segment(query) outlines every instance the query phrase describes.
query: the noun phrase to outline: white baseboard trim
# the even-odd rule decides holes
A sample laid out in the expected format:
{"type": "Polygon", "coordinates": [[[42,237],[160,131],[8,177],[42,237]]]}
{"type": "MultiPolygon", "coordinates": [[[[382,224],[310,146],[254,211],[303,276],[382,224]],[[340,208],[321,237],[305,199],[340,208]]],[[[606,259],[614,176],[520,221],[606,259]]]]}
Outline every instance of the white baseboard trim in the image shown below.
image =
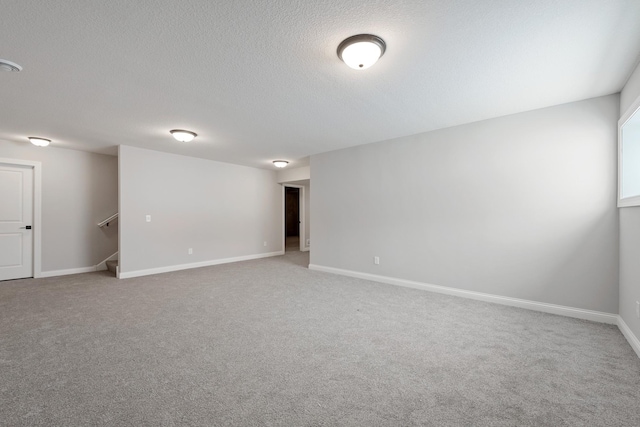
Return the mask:
{"type": "Polygon", "coordinates": [[[113,259],[117,259],[118,255],[118,251],[96,265],[87,267],[59,270],[45,271],[41,272],[39,276],[43,278],[60,276],[93,272],[107,270],[106,266],[106,262],[113,259]]]}
{"type": "Polygon", "coordinates": [[[618,327],[633,349],[640,359],[640,340],[634,334],[622,318],[621,316],[618,316],[618,324],[617,322],[618,327]]]}
{"type": "Polygon", "coordinates": [[[303,252],[307,252],[311,249],[308,247],[306,247],[300,250],[303,252]]]}
{"type": "Polygon", "coordinates": [[[284,255],[285,251],[277,251],[279,252],[274,252],[250,255],[237,257],[213,260],[199,262],[186,264],[182,264],[156,268],[126,272],[120,272],[119,268],[117,277],[120,279],[131,278],[170,272],[188,269],[204,267],[235,262],[251,260],[270,257],[284,255]]]}
{"type": "Polygon", "coordinates": [[[107,270],[107,266],[106,265],[107,261],[114,260],[118,259],[118,252],[115,252],[115,253],[105,259],[96,265],[96,271],[103,271],[107,270]]]}
{"type": "Polygon", "coordinates": [[[393,285],[406,287],[466,298],[516,307],[553,314],[610,324],[618,324],[618,315],[607,313],[558,305],[477,292],[430,284],[390,277],[352,271],[318,265],[310,264],[308,269],[363,279],[393,285]]]}
{"type": "Polygon", "coordinates": [[[69,269],[61,270],[45,271],[41,272],[39,277],[44,278],[60,276],[93,272],[97,271],[95,266],[89,266],[91,267],[86,267],[69,269]]]}

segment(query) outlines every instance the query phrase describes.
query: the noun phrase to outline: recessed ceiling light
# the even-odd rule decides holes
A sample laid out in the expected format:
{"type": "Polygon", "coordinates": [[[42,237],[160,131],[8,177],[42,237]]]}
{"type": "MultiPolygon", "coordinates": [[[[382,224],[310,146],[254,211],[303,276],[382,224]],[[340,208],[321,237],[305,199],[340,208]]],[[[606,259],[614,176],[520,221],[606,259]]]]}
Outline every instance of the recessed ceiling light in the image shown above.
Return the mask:
{"type": "Polygon", "coordinates": [[[384,40],[377,36],[368,34],[360,34],[345,39],[338,47],[337,53],[339,58],[345,62],[350,68],[361,70],[366,69],[375,64],[380,57],[384,54],[386,47],[384,40]]]}
{"type": "Polygon", "coordinates": [[[21,66],[11,61],[0,59],[0,70],[4,71],[13,72],[18,72],[22,70],[21,66]]]}
{"type": "Polygon", "coordinates": [[[278,168],[283,168],[287,166],[289,162],[284,160],[276,160],[272,163],[278,168]]]}
{"type": "Polygon", "coordinates": [[[193,140],[197,135],[196,133],[190,131],[184,130],[174,129],[176,130],[171,130],[170,132],[176,140],[177,140],[181,142],[189,142],[193,140]]]}
{"type": "Polygon", "coordinates": [[[28,138],[32,144],[41,147],[45,147],[49,145],[51,141],[51,140],[39,137],[28,137],[28,138]]]}

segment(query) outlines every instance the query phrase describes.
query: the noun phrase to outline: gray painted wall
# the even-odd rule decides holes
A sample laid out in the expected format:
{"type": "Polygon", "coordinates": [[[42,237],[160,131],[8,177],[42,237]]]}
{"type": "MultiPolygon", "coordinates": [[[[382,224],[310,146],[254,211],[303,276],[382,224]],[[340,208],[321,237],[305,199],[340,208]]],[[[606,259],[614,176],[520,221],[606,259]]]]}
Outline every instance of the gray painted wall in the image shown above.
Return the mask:
{"type": "Polygon", "coordinates": [[[117,225],[98,229],[96,224],[117,211],[117,157],[59,148],[50,146],[45,148],[36,147],[28,142],[20,143],[0,141],[0,157],[25,160],[38,161],[42,163],[42,272],[48,272],[94,266],[117,251],[117,225]]]}
{"type": "Polygon", "coordinates": [[[277,170],[277,179],[279,183],[289,183],[310,180],[310,166],[303,166],[303,167],[288,169],[290,168],[286,168],[277,170]]]}
{"type": "Polygon", "coordinates": [[[124,273],[282,251],[282,190],[276,179],[276,172],[120,145],[120,271],[124,273]],[[151,215],[151,222],[145,222],[145,215],[151,215]],[[188,248],[193,248],[193,254],[188,256],[188,248]]]}
{"type": "Polygon", "coordinates": [[[613,313],[618,313],[618,215],[616,207],[616,125],[619,109],[619,95],[603,97],[499,118],[446,129],[312,156],[313,186],[311,201],[312,264],[480,292],[613,313]],[[373,256],[380,256],[380,265],[373,265],[373,256]]]}
{"type": "MultiPolygon", "coordinates": [[[[640,338],[640,322],[635,313],[635,302],[640,300],[640,207],[619,208],[620,228],[620,286],[619,313],[636,337],[640,338]]],[[[620,115],[621,117],[640,95],[640,64],[634,72],[621,93],[620,115]]]]}
{"type": "Polygon", "coordinates": [[[626,111],[634,102],[640,94],[640,65],[639,63],[635,70],[633,71],[620,94],[620,116],[622,116],[626,111]]]}

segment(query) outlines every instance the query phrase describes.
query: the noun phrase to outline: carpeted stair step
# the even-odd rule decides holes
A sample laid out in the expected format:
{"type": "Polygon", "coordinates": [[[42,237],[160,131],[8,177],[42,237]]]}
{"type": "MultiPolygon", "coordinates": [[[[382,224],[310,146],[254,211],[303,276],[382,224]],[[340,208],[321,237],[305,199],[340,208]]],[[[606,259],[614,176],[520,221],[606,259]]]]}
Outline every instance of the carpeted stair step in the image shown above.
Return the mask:
{"type": "Polygon", "coordinates": [[[106,262],[107,270],[115,274],[116,274],[116,272],[118,264],[118,260],[111,260],[106,262]]]}

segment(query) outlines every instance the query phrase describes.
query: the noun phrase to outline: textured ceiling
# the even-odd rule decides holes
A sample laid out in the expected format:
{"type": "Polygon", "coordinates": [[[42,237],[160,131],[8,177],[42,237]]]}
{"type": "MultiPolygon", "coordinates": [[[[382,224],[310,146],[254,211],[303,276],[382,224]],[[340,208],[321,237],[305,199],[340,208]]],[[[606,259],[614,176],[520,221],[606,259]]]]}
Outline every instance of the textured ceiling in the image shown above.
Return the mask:
{"type": "Polygon", "coordinates": [[[52,139],[55,146],[115,154],[115,145],[122,144],[271,169],[271,159],[287,158],[293,167],[305,164],[307,155],[618,92],[640,58],[640,0],[540,0],[534,1],[478,0],[252,0],[224,1],[198,0],[55,0],[0,0],[0,57],[23,65],[23,72],[0,74],[0,143],[28,143],[25,136],[36,135],[52,139]],[[375,33],[387,42],[387,52],[375,66],[363,72],[350,69],[337,58],[336,49],[342,39],[358,33],[375,33]],[[198,132],[195,142],[180,145],[167,132],[176,127],[198,132]]]}

